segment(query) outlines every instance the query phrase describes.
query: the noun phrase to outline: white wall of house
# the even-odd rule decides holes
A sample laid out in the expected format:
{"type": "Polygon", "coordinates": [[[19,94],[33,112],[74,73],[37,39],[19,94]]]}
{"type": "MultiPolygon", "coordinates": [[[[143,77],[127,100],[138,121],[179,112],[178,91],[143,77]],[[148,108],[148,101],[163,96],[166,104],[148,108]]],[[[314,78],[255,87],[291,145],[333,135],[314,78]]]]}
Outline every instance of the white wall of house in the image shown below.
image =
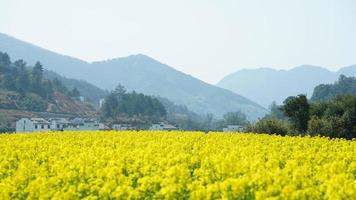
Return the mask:
{"type": "Polygon", "coordinates": [[[133,127],[129,124],[113,124],[112,127],[113,130],[131,130],[132,128],[133,127]]]}
{"type": "Polygon", "coordinates": [[[106,100],[102,98],[102,99],[99,100],[99,107],[100,109],[103,105],[105,101],[106,100]]]}
{"type": "Polygon", "coordinates": [[[30,132],[45,131],[49,131],[50,129],[50,125],[48,124],[39,123],[35,123],[31,120],[27,118],[22,118],[16,122],[16,132],[30,132]]]}
{"type": "Polygon", "coordinates": [[[69,125],[55,121],[53,121],[52,120],[50,129],[53,130],[63,130],[69,125]]]}
{"type": "Polygon", "coordinates": [[[161,124],[152,124],[152,127],[151,125],[150,130],[163,130],[163,125],[161,124]]]}
{"type": "Polygon", "coordinates": [[[64,128],[63,130],[99,130],[99,123],[93,122],[84,122],[86,123],[74,125],[69,127],[64,128]]]}
{"type": "Polygon", "coordinates": [[[31,121],[27,118],[23,118],[19,120],[16,123],[16,132],[31,132],[34,130],[34,126],[32,122],[33,121],[31,121]]]}
{"type": "MultiPolygon", "coordinates": [[[[59,121],[54,120],[49,123],[45,123],[34,120],[32,120],[28,118],[22,118],[16,122],[16,132],[31,132],[46,131],[55,130],[53,131],[64,130],[74,130],[72,131],[79,130],[99,130],[99,123],[95,121],[87,121],[83,120],[83,123],[75,124],[62,123],[59,121]]],[[[46,122],[46,119],[42,121],[46,122]]]]}

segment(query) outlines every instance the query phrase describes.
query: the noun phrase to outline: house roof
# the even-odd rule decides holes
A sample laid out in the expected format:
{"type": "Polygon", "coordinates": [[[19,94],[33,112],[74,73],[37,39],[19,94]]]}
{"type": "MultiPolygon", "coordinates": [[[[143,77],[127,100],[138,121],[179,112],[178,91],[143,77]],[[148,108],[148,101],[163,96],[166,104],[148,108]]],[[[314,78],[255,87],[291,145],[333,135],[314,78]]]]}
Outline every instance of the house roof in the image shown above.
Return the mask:
{"type": "Polygon", "coordinates": [[[168,124],[164,124],[163,127],[165,129],[176,129],[176,127],[172,125],[168,124]]]}
{"type": "Polygon", "coordinates": [[[49,119],[51,122],[55,121],[56,123],[61,124],[71,124],[71,123],[68,119],[64,118],[53,118],[49,119]]]}
{"type": "Polygon", "coordinates": [[[83,124],[84,123],[84,119],[80,118],[75,118],[71,120],[72,123],[77,124],[83,124]]]}
{"type": "Polygon", "coordinates": [[[33,123],[38,124],[49,124],[51,123],[46,120],[42,118],[32,118],[30,119],[33,123]]]}
{"type": "Polygon", "coordinates": [[[160,122],[162,123],[156,124],[151,125],[154,126],[159,126],[164,129],[176,129],[178,128],[174,126],[166,123],[160,122]]]}

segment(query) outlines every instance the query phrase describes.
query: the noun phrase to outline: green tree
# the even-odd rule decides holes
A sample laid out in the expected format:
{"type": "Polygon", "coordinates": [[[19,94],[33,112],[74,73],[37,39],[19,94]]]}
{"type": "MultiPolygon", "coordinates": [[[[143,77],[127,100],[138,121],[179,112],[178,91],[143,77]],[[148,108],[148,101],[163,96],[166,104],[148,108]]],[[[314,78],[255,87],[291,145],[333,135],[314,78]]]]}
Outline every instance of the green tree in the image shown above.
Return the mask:
{"type": "Polygon", "coordinates": [[[127,92],[125,88],[125,87],[120,84],[118,84],[114,91],[114,94],[118,96],[122,96],[123,95],[127,92]]]}
{"type": "Polygon", "coordinates": [[[254,124],[248,124],[246,128],[246,132],[261,133],[269,134],[273,134],[282,135],[283,136],[287,134],[289,130],[288,124],[284,121],[274,118],[269,118],[267,119],[263,119],[258,121],[254,124]]]}
{"type": "Polygon", "coordinates": [[[62,94],[67,94],[68,92],[68,90],[62,83],[58,78],[55,78],[52,82],[53,89],[58,91],[59,92],[64,93],[62,94]]]}
{"type": "Polygon", "coordinates": [[[157,121],[162,118],[165,118],[167,114],[166,110],[162,103],[156,98],[139,93],[137,93],[134,91],[130,93],[127,93],[123,86],[120,85],[106,97],[101,111],[103,118],[107,118],[116,119],[123,116],[134,119],[139,119],[145,121],[157,121]]]}
{"type": "Polygon", "coordinates": [[[294,96],[288,97],[283,103],[285,104],[281,107],[285,115],[289,118],[293,125],[293,126],[297,131],[301,133],[305,133],[307,130],[308,126],[309,114],[309,110],[310,106],[307,99],[306,95],[297,95],[299,96],[294,96]]]}
{"type": "Polygon", "coordinates": [[[0,72],[4,72],[5,68],[9,66],[10,66],[11,62],[10,58],[7,53],[4,53],[0,52],[0,72]]]}
{"type": "Polygon", "coordinates": [[[5,73],[3,79],[3,87],[8,90],[16,90],[16,86],[14,80],[14,76],[10,73],[5,73]]]}
{"type": "Polygon", "coordinates": [[[102,114],[104,118],[115,118],[117,116],[117,112],[119,105],[116,95],[114,93],[110,93],[105,99],[104,103],[102,107],[102,114]]]}
{"type": "Polygon", "coordinates": [[[247,122],[246,115],[239,111],[235,112],[229,112],[227,113],[223,116],[224,120],[224,124],[227,125],[246,125],[247,122]]]}
{"type": "Polygon", "coordinates": [[[78,89],[76,88],[75,88],[71,91],[70,92],[70,96],[73,97],[78,98],[80,95],[80,93],[78,89]]]}
{"type": "Polygon", "coordinates": [[[28,71],[26,68],[26,63],[22,60],[18,60],[14,62],[15,72],[16,70],[15,81],[15,89],[21,93],[25,93],[27,91],[28,91],[30,83],[30,79],[28,71]]]}
{"type": "Polygon", "coordinates": [[[38,62],[36,62],[36,63],[32,70],[32,80],[31,78],[32,86],[32,90],[33,92],[41,95],[42,96],[43,96],[42,85],[43,74],[43,70],[44,70],[42,65],[38,62]]]}
{"type": "Polygon", "coordinates": [[[277,105],[277,104],[274,100],[271,105],[269,107],[270,113],[265,116],[264,119],[269,119],[273,118],[278,119],[284,119],[286,118],[281,108],[283,107],[279,105],[277,105]]]}

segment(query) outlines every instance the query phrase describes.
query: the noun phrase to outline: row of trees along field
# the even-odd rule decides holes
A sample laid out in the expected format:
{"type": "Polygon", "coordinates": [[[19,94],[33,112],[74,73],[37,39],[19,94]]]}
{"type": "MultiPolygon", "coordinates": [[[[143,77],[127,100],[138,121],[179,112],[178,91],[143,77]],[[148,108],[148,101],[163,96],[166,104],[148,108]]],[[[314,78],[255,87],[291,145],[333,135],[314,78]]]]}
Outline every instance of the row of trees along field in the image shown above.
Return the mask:
{"type": "Polygon", "coordinates": [[[105,99],[104,103],[101,109],[101,114],[102,120],[114,123],[130,123],[135,125],[152,123],[157,122],[166,118],[166,111],[165,107],[161,104],[159,100],[153,97],[145,95],[140,93],[136,93],[135,91],[127,92],[123,86],[118,85],[115,90],[110,93],[105,99]]]}
{"type": "Polygon", "coordinates": [[[43,66],[38,62],[33,66],[29,66],[22,60],[18,60],[12,63],[7,53],[0,52],[0,90],[2,91],[0,97],[0,108],[25,110],[34,111],[45,111],[49,102],[54,102],[54,93],[58,92],[71,97],[79,97],[80,95],[79,91],[75,88],[70,91],[57,79],[51,81],[43,77],[43,66]]]}
{"type": "Polygon", "coordinates": [[[186,130],[191,130],[206,131],[219,130],[228,125],[233,124],[246,125],[248,121],[243,113],[239,112],[230,112],[225,114],[221,120],[216,120],[212,114],[200,115],[188,110],[185,106],[177,105],[165,98],[149,96],[138,93],[134,91],[128,93],[122,85],[118,85],[115,90],[110,93],[105,99],[104,103],[100,111],[102,120],[111,123],[129,123],[140,127],[161,121],[168,121],[176,125],[180,128],[186,130]]]}
{"type": "Polygon", "coordinates": [[[348,138],[346,139],[356,138],[356,79],[353,77],[348,77],[341,75],[338,81],[333,84],[325,84],[317,86],[314,90],[311,100],[307,99],[306,95],[301,95],[288,97],[283,103],[283,105],[279,106],[274,103],[271,107],[271,114],[262,119],[256,123],[248,125],[247,131],[285,135],[320,135],[334,138],[335,137],[348,138]]]}

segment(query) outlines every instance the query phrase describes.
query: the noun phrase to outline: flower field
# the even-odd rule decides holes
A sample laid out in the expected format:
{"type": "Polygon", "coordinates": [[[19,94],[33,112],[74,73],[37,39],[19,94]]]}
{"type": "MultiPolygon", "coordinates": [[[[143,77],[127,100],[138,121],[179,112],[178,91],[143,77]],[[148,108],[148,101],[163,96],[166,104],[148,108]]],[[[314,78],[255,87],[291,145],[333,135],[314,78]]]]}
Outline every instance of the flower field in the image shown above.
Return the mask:
{"type": "Polygon", "coordinates": [[[185,132],[154,132],[150,131],[130,132],[73,132],[21,134],[0,134],[0,199],[77,199],[81,198],[94,199],[238,199],[317,199],[356,199],[356,141],[352,141],[314,137],[286,137],[251,134],[240,134],[185,132]]]}

